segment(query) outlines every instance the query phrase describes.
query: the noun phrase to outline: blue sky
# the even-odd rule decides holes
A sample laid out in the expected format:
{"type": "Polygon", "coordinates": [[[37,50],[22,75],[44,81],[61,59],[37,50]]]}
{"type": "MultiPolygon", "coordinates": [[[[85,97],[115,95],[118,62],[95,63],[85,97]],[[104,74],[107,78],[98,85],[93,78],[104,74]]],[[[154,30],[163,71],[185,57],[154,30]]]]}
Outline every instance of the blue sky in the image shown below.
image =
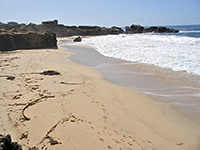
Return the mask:
{"type": "Polygon", "coordinates": [[[0,21],[5,23],[11,21],[16,21],[22,23],[29,23],[31,22],[39,24],[44,20],[49,20],[58,19],[60,23],[67,25],[88,25],[113,26],[113,25],[120,26],[124,26],[133,24],[150,25],[185,25],[200,24],[200,0],[0,0],[0,21]]]}

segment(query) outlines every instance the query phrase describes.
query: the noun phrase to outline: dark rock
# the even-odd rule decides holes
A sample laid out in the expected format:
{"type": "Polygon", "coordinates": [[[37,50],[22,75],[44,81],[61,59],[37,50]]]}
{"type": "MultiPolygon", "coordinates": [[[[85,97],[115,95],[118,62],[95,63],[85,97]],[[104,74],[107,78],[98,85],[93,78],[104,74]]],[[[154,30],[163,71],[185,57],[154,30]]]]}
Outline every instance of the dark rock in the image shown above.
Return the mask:
{"type": "Polygon", "coordinates": [[[3,34],[5,33],[0,33],[0,51],[4,51],[20,49],[34,49],[51,48],[57,48],[57,43],[56,36],[54,33],[50,32],[10,32],[12,33],[3,34]]]}
{"type": "Polygon", "coordinates": [[[18,30],[21,26],[21,25],[15,22],[8,22],[8,24],[2,24],[0,25],[0,29],[10,30],[14,29],[18,30]]]}
{"type": "Polygon", "coordinates": [[[51,21],[43,21],[42,24],[45,25],[58,25],[58,20],[55,20],[51,21]]]}
{"type": "Polygon", "coordinates": [[[54,33],[50,32],[43,32],[45,33],[37,32],[28,32],[26,33],[17,33],[13,35],[12,35],[17,47],[17,49],[34,49],[51,48],[56,48],[57,46],[56,41],[56,37],[54,33]]]}
{"type": "Polygon", "coordinates": [[[158,27],[154,26],[152,27],[147,28],[146,27],[145,32],[149,32],[160,33],[176,33],[180,32],[177,30],[164,27],[158,27]]]}
{"type": "Polygon", "coordinates": [[[35,31],[35,32],[39,31],[39,30],[36,24],[33,24],[31,23],[26,26],[23,26],[19,29],[22,30],[31,31],[35,31]]]}
{"type": "Polygon", "coordinates": [[[50,75],[48,76],[55,75],[60,75],[60,73],[56,71],[52,70],[47,70],[49,71],[44,71],[41,73],[39,74],[44,75],[50,75]]]}
{"type": "Polygon", "coordinates": [[[5,136],[4,135],[0,135],[0,150],[22,150],[22,146],[20,145],[16,142],[12,142],[11,137],[9,134],[5,136]]]}
{"type": "Polygon", "coordinates": [[[9,22],[6,24],[13,26],[15,26],[19,24],[16,22],[9,22]]]}
{"type": "Polygon", "coordinates": [[[15,77],[13,76],[9,76],[5,79],[10,80],[11,80],[11,81],[15,79],[15,77]]]}
{"type": "Polygon", "coordinates": [[[15,41],[14,42],[13,38],[11,34],[8,34],[0,33],[0,51],[13,50],[17,49],[17,47],[15,41]]]}
{"type": "Polygon", "coordinates": [[[92,30],[91,29],[93,30],[99,27],[97,26],[78,26],[78,28],[83,30],[88,29],[92,30]]]}
{"type": "Polygon", "coordinates": [[[147,28],[145,28],[144,32],[155,32],[156,31],[158,27],[154,26],[147,28]]]}
{"type": "Polygon", "coordinates": [[[50,31],[56,34],[57,37],[62,37],[73,36],[78,35],[76,36],[89,35],[103,35],[114,34],[129,33],[127,34],[142,33],[152,32],[159,33],[175,33],[179,31],[177,30],[171,29],[164,27],[156,27],[144,28],[144,27],[140,25],[136,25],[126,26],[125,29],[125,33],[121,28],[117,27],[114,27],[110,28],[95,26],[65,26],[61,24],[58,24],[58,20],[54,20],[52,21],[45,21],[41,23],[43,24],[38,25],[30,23],[29,25],[22,24],[18,24],[15,22],[11,22],[7,24],[0,24],[1,33],[2,31],[3,33],[5,29],[7,31],[24,32],[30,31],[39,32],[43,32],[50,31]]]}
{"type": "Polygon", "coordinates": [[[82,40],[80,36],[76,38],[72,41],[77,42],[81,42],[81,40],[82,40]]]}
{"type": "Polygon", "coordinates": [[[96,26],[65,26],[61,24],[58,24],[58,20],[54,20],[52,21],[43,21],[42,24],[38,25],[30,23],[30,24],[26,26],[25,24],[18,24],[14,22],[12,22],[8,24],[0,24],[0,29],[10,30],[14,29],[19,32],[19,31],[22,32],[32,31],[37,32],[43,32],[50,31],[56,34],[57,37],[63,37],[77,35],[99,35],[118,34],[123,33],[125,32],[121,29],[117,27],[108,28],[96,26]]]}
{"type": "Polygon", "coordinates": [[[47,137],[49,140],[49,142],[51,146],[54,145],[61,144],[61,143],[49,136],[47,137]]]}
{"type": "Polygon", "coordinates": [[[5,145],[7,145],[11,143],[12,143],[11,136],[9,134],[4,137],[4,141],[5,145]]]}
{"type": "Polygon", "coordinates": [[[158,27],[156,31],[154,32],[159,33],[174,33],[178,32],[178,30],[166,28],[167,27],[158,27]]]}
{"type": "Polygon", "coordinates": [[[121,28],[113,26],[113,27],[109,29],[109,34],[120,34],[125,32],[121,29],[121,28]]]}
{"type": "Polygon", "coordinates": [[[159,33],[176,33],[180,31],[177,30],[164,27],[158,27],[154,26],[147,28],[142,27],[144,26],[136,25],[131,25],[130,27],[126,26],[125,29],[126,27],[126,33],[130,34],[139,33],[146,33],[150,32],[159,33]]]}
{"type": "Polygon", "coordinates": [[[126,33],[131,33],[129,34],[138,33],[143,33],[144,27],[139,25],[131,25],[130,27],[126,26],[125,29],[126,29],[126,33]]]}

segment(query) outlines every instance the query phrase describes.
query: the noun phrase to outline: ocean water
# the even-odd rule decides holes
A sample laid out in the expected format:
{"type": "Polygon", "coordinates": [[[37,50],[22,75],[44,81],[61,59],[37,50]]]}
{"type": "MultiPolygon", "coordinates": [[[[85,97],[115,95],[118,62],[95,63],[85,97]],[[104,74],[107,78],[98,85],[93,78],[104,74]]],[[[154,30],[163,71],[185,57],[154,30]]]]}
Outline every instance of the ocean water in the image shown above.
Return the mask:
{"type": "Polygon", "coordinates": [[[190,73],[188,74],[200,75],[200,25],[192,26],[168,26],[180,30],[180,33],[164,34],[149,33],[139,34],[126,34],[114,35],[98,36],[94,37],[84,38],[80,45],[88,45],[96,49],[100,53],[105,56],[125,60],[130,61],[136,63],[142,63],[156,66],[164,68],[169,68],[175,71],[182,71],[190,73]]]}
{"type": "Polygon", "coordinates": [[[200,25],[198,26],[179,26],[171,27],[180,30],[180,33],[164,34],[147,33],[143,34],[129,34],[98,36],[83,38],[82,42],[78,43],[75,43],[70,40],[60,43],[60,46],[65,46],[68,50],[77,54],[70,56],[70,60],[85,65],[90,66],[98,70],[104,75],[105,79],[116,84],[133,89],[151,96],[157,99],[159,99],[161,104],[164,102],[171,104],[177,108],[186,115],[195,120],[200,121],[200,46],[200,25]],[[87,47],[89,46],[93,49],[87,47]]]}

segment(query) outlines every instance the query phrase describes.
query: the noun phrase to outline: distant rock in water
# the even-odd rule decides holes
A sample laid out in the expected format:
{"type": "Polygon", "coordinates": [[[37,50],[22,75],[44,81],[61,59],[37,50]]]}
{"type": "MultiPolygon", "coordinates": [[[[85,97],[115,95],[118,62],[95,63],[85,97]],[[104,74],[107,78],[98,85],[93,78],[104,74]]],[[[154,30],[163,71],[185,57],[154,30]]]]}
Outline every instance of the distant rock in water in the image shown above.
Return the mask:
{"type": "Polygon", "coordinates": [[[146,32],[162,33],[176,33],[180,32],[177,30],[164,27],[158,27],[154,26],[154,27],[147,28],[143,31],[146,32]]]}
{"type": "Polygon", "coordinates": [[[138,33],[147,33],[151,32],[158,33],[178,33],[179,31],[177,30],[164,27],[159,27],[155,26],[147,28],[142,27],[144,26],[138,25],[131,25],[130,27],[128,26],[125,27],[125,31],[126,29],[125,33],[131,34],[138,33]]]}
{"type": "Polygon", "coordinates": [[[130,27],[126,26],[125,29],[126,29],[126,33],[132,34],[135,33],[143,33],[144,27],[139,25],[131,25],[130,27]]]}
{"type": "Polygon", "coordinates": [[[77,42],[81,42],[81,40],[82,40],[80,36],[76,38],[72,41],[77,42]]]}
{"type": "Polygon", "coordinates": [[[52,48],[57,48],[57,44],[56,35],[53,33],[48,31],[46,32],[4,32],[0,33],[0,51],[4,51],[20,49],[35,49],[52,48]]]}
{"type": "Polygon", "coordinates": [[[20,145],[16,142],[12,142],[11,136],[9,134],[4,136],[5,135],[1,135],[0,133],[0,150],[22,150],[22,146],[20,145]]]}

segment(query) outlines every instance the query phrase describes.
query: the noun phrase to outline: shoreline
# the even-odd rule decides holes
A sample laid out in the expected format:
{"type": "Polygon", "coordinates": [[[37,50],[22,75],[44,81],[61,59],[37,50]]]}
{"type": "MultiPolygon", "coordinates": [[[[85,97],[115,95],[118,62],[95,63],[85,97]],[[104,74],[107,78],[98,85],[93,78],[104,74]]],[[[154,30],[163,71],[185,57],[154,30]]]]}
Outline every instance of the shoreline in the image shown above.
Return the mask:
{"type": "MultiPolygon", "coordinates": [[[[199,94],[200,84],[200,76],[194,75],[189,74],[185,72],[179,72],[164,68],[157,67],[152,65],[148,65],[144,64],[131,62],[123,60],[112,58],[104,56],[91,47],[76,45],[69,45],[71,41],[67,40],[63,46],[67,47],[69,52],[74,52],[77,54],[69,56],[69,59],[76,63],[82,64],[93,68],[101,72],[109,82],[144,93],[158,99],[162,102],[174,105],[179,112],[182,113],[191,119],[200,123],[200,117],[199,119],[200,111],[200,106],[198,100],[200,98],[199,94]]],[[[86,36],[82,38],[87,38],[86,36]]]]}
{"type": "Polygon", "coordinates": [[[1,69],[2,73],[16,76],[13,81],[9,81],[4,78],[0,78],[2,85],[1,90],[4,94],[1,95],[2,102],[0,107],[5,109],[11,129],[9,129],[7,125],[2,122],[3,118],[0,118],[1,124],[5,130],[1,132],[11,133],[15,141],[19,142],[26,149],[36,147],[40,149],[45,148],[52,150],[65,149],[145,149],[192,149],[197,150],[200,146],[198,140],[200,136],[199,129],[199,124],[191,121],[176,112],[172,106],[167,104],[162,104],[157,100],[149,96],[136,91],[112,84],[105,80],[103,75],[99,72],[90,67],[77,64],[65,58],[72,54],[59,46],[59,50],[32,50],[24,51],[20,50],[7,54],[1,54],[1,69]],[[25,121],[20,111],[29,103],[45,96],[47,97],[42,99],[25,111],[25,113],[31,120],[25,121]],[[49,76],[45,76],[38,73],[47,70],[53,70],[58,71],[61,75],[49,76]]]}

